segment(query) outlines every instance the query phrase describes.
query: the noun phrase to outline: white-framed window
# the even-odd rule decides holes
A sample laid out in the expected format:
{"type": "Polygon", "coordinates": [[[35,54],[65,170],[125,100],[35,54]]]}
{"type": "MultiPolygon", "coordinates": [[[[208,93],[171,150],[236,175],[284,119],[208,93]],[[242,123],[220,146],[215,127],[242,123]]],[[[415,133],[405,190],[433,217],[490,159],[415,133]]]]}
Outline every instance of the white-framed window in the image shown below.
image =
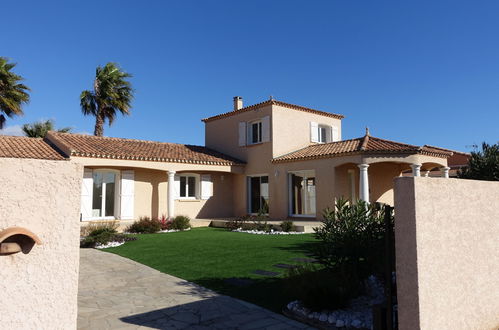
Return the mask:
{"type": "Polygon", "coordinates": [[[249,123],[248,128],[248,144],[254,144],[261,143],[262,141],[262,122],[263,121],[259,120],[258,121],[254,121],[249,123]]]}
{"type": "Polygon", "coordinates": [[[307,170],[303,171],[290,172],[288,177],[289,183],[289,212],[290,216],[305,217],[316,217],[316,184],[315,171],[311,170],[307,170]]]}
{"type": "Polygon", "coordinates": [[[332,125],[324,124],[320,124],[316,122],[310,122],[310,134],[311,142],[320,143],[326,143],[335,142],[340,140],[338,127],[332,125]]]}
{"type": "Polygon", "coordinates": [[[120,172],[116,170],[111,170],[99,169],[97,170],[93,170],[92,175],[92,204],[91,211],[92,209],[91,217],[95,219],[115,219],[119,213],[119,206],[120,190],[119,188],[120,172]]]}
{"type": "Polygon", "coordinates": [[[198,194],[198,187],[199,177],[198,175],[186,174],[185,175],[181,174],[179,177],[180,184],[179,191],[179,198],[184,199],[193,199],[197,198],[198,194]]]}

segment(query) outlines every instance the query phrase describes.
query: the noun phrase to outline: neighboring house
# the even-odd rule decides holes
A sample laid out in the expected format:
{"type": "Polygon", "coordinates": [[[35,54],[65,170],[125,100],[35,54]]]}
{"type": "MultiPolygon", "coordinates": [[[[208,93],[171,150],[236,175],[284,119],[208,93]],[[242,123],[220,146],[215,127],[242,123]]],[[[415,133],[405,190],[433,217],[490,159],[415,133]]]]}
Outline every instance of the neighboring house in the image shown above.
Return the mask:
{"type": "Polygon", "coordinates": [[[335,198],[341,197],[393,204],[393,178],[411,168],[413,175],[420,175],[421,171],[442,169],[442,176],[448,176],[447,159],[454,153],[444,149],[427,146],[420,147],[372,137],[367,133],[358,139],[342,140],[341,115],[312,109],[271,99],[248,107],[243,107],[241,97],[235,97],[233,111],[203,119],[205,126],[205,147],[178,144],[53,132],[49,132],[44,140],[19,137],[0,137],[0,157],[36,158],[50,150],[52,156],[62,157],[84,165],[81,216],[82,221],[113,219],[132,220],[144,216],[150,217],[184,215],[199,219],[226,218],[248,214],[267,213],[273,219],[299,218],[306,219],[320,219],[324,208],[333,205],[335,198]]]}

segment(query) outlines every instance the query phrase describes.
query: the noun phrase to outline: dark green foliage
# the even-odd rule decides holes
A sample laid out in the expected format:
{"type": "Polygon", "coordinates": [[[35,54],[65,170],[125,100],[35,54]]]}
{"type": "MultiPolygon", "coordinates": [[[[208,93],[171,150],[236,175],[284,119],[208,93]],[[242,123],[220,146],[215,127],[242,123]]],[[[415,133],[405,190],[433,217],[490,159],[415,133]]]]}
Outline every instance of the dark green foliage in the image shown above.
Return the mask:
{"type": "Polygon", "coordinates": [[[294,225],[292,221],[283,221],[280,225],[282,231],[287,232],[296,231],[296,227],[294,225]]]}
{"type": "Polygon", "coordinates": [[[26,86],[20,82],[25,79],[11,71],[16,65],[15,63],[8,63],[8,59],[4,57],[0,57],[0,129],[3,128],[6,121],[6,116],[10,118],[16,115],[22,116],[23,114],[22,106],[30,101],[30,95],[27,93],[31,90],[26,86]]]}
{"type": "Polygon", "coordinates": [[[161,223],[160,221],[156,219],[152,219],[148,217],[142,217],[137,221],[136,221],[127,228],[126,231],[132,233],[155,233],[161,230],[161,223]]]}
{"type": "Polygon", "coordinates": [[[133,90],[131,84],[127,79],[132,76],[124,71],[116,64],[111,62],[102,67],[97,67],[92,91],[88,90],[83,91],[80,96],[80,105],[84,115],[91,115],[96,117],[94,135],[99,136],[103,136],[103,125],[107,119],[110,126],[115,119],[118,112],[124,115],[130,115],[131,102],[133,98],[133,90]]]}
{"type": "Polygon", "coordinates": [[[49,131],[56,130],[57,132],[66,133],[71,131],[71,127],[67,127],[59,129],[55,129],[54,122],[51,120],[42,121],[36,122],[32,124],[24,124],[22,127],[24,134],[29,137],[38,138],[44,138],[49,131]]]}
{"type": "Polygon", "coordinates": [[[324,212],[323,226],[315,229],[315,236],[320,242],[316,255],[317,259],[330,270],[340,270],[350,272],[349,276],[363,279],[368,275],[380,273],[383,267],[384,241],[385,228],[384,223],[384,208],[376,203],[370,204],[360,201],[352,204],[343,198],[336,201],[335,210],[327,208],[324,212]]]}
{"type": "Polygon", "coordinates": [[[482,144],[482,150],[476,150],[471,152],[471,156],[468,162],[468,166],[466,167],[458,173],[458,177],[466,179],[484,180],[491,181],[499,181],[499,143],[491,145],[484,142],[482,144]]]}
{"type": "Polygon", "coordinates": [[[242,218],[238,218],[228,221],[226,224],[226,228],[230,231],[236,230],[240,228],[244,228],[247,227],[247,221],[246,217],[240,217],[242,218]]]}
{"type": "Polygon", "coordinates": [[[170,229],[177,230],[185,230],[190,228],[190,219],[188,216],[184,216],[181,215],[177,216],[172,220],[171,226],[170,224],[170,229]]]}
{"type": "Polygon", "coordinates": [[[99,225],[94,229],[89,232],[88,236],[83,239],[80,243],[80,247],[85,248],[92,248],[99,244],[103,245],[112,242],[124,242],[138,239],[135,236],[117,233],[116,228],[118,226],[105,224],[103,225],[99,225]]]}
{"type": "Polygon", "coordinates": [[[346,306],[350,299],[354,298],[360,294],[362,289],[361,281],[357,278],[349,276],[346,273],[318,267],[318,266],[309,265],[290,269],[288,274],[287,283],[287,289],[294,294],[295,299],[299,300],[307,307],[315,311],[320,311],[326,309],[332,310],[342,308],[346,306]]]}

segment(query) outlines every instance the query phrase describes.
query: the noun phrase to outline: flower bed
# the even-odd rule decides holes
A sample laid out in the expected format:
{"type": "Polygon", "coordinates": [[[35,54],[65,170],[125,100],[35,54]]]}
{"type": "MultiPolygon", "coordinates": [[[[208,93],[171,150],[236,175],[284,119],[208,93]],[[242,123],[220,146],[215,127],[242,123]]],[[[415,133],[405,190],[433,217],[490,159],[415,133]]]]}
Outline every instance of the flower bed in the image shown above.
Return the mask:
{"type": "Polygon", "coordinates": [[[241,228],[239,228],[231,231],[236,232],[237,232],[253,234],[260,235],[290,235],[301,234],[305,234],[304,232],[300,232],[292,231],[288,232],[284,231],[278,231],[271,229],[270,231],[256,230],[244,230],[241,228]]]}

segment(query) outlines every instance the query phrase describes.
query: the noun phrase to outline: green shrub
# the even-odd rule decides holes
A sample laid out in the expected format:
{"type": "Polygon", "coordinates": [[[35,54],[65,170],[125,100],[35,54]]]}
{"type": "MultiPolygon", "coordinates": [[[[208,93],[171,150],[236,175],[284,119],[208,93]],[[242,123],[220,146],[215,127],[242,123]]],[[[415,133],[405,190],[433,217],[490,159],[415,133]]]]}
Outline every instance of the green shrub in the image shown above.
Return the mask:
{"type": "Polygon", "coordinates": [[[292,221],[286,220],[288,221],[285,221],[281,222],[280,226],[282,231],[287,232],[296,231],[296,225],[295,227],[292,221]]]}
{"type": "Polygon", "coordinates": [[[349,272],[348,276],[362,279],[372,274],[380,273],[383,269],[384,243],[385,228],[384,223],[384,208],[375,203],[369,204],[362,201],[353,204],[343,199],[336,201],[335,210],[327,209],[324,212],[323,226],[314,229],[316,238],[320,241],[316,254],[317,259],[324,265],[331,270],[341,269],[349,272]]]}
{"type": "Polygon", "coordinates": [[[137,221],[136,221],[127,228],[126,231],[132,233],[155,233],[161,230],[161,223],[159,220],[155,219],[151,219],[148,217],[142,217],[137,221]]]}
{"type": "Polygon", "coordinates": [[[116,233],[119,225],[117,221],[113,221],[111,222],[107,222],[91,223],[83,227],[81,227],[80,231],[80,235],[83,236],[94,236],[99,234],[102,232],[107,232],[116,233]]]}
{"type": "Polygon", "coordinates": [[[190,219],[188,216],[184,216],[180,215],[174,218],[170,226],[170,229],[177,230],[185,230],[190,228],[191,227],[190,223],[190,219]]]}
{"type": "Polygon", "coordinates": [[[362,283],[359,279],[348,276],[344,273],[311,265],[308,265],[290,269],[285,283],[288,292],[292,295],[294,299],[300,300],[306,307],[314,311],[320,311],[326,309],[334,310],[346,307],[350,299],[357,297],[362,291],[362,283]]]}
{"type": "Polygon", "coordinates": [[[110,242],[123,242],[132,241],[137,239],[135,236],[117,233],[113,233],[108,231],[104,231],[99,233],[95,233],[94,235],[90,235],[83,239],[80,243],[80,247],[85,248],[93,248],[97,245],[104,245],[110,242]]]}
{"type": "Polygon", "coordinates": [[[273,229],[272,225],[267,223],[268,218],[269,217],[262,214],[259,214],[255,216],[251,216],[250,219],[253,223],[250,227],[254,230],[261,231],[269,232],[273,229]]]}
{"type": "Polygon", "coordinates": [[[247,217],[240,217],[226,222],[226,228],[230,231],[236,230],[240,228],[243,228],[247,227],[247,217]]]}

